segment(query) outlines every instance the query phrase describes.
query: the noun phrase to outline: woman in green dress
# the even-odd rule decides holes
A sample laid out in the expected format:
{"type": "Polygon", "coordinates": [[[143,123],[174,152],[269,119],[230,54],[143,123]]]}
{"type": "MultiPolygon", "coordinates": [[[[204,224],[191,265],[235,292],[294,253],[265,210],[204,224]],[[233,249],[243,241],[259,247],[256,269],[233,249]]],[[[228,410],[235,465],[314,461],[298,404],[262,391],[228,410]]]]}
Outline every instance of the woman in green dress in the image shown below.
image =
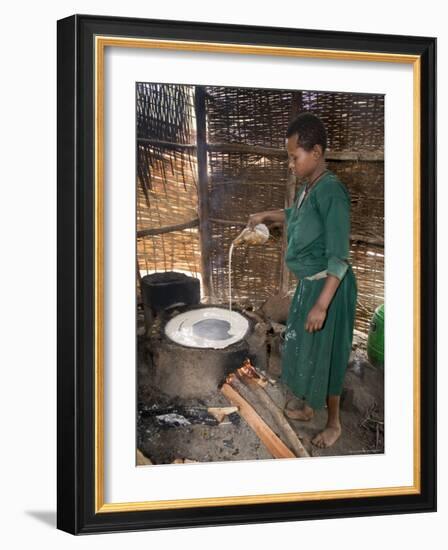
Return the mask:
{"type": "Polygon", "coordinates": [[[325,429],[314,437],[313,444],[319,447],[330,447],[341,435],[340,410],[340,397],[352,345],[357,293],[356,279],[349,261],[350,197],[345,186],[334,173],[326,168],[324,157],[326,145],[326,133],[324,125],[318,117],[310,113],[303,113],[292,121],[288,128],[286,142],[291,170],[306,183],[299,187],[293,207],[280,210],[257,213],[250,216],[248,225],[282,221],[286,224],[287,240],[286,264],[299,280],[291,304],[286,327],[281,378],[295,396],[304,400],[304,406],[299,409],[285,409],[285,414],[292,419],[307,421],[313,417],[315,410],[327,406],[328,416],[325,429]]]}

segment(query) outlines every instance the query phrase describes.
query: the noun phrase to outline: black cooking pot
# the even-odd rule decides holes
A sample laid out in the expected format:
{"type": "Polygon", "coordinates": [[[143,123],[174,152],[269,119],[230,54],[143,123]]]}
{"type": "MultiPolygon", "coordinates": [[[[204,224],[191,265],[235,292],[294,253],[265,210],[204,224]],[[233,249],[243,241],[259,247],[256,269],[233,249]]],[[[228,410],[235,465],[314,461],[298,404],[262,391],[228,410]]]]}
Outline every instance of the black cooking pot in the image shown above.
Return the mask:
{"type": "Polygon", "coordinates": [[[172,307],[179,307],[187,305],[194,305],[200,302],[200,280],[182,273],[170,271],[171,272],[159,272],[144,276],[141,281],[141,286],[143,302],[145,306],[150,308],[154,314],[172,307]]]}

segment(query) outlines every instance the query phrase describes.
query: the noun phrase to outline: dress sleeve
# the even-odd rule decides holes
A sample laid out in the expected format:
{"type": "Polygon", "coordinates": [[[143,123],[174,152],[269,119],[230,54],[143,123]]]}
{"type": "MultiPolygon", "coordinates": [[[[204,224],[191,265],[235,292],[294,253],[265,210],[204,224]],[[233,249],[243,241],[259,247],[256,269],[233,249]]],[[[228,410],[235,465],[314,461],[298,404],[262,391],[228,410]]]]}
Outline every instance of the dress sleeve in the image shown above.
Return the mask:
{"type": "Polygon", "coordinates": [[[300,184],[296,190],[294,200],[292,206],[284,209],[286,226],[288,224],[292,213],[295,208],[303,189],[303,184],[300,184]]]}
{"type": "Polygon", "coordinates": [[[293,210],[293,207],[287,207],[289,208],[284,208],[285,220],[286,226],[288,225],[292,210],[293,210]]]}
{"type": "Polygon", "coordinates": [[[329,182],[329,186],[323,185],[316,197],[318,208],[323,220],[325,235],[325,252],[327,259],[327,273],[331,274],[342,280],[345,275],[348,268],[349,252],[350,224],[350,201],[348,193],[336,182],[329,182]]]}
{"type": "Polygon", "coordinates": [[[302,188],[301,184],[298,189],[296,191],[293,203],[294,204],[290,207],[284,208],[285,220],[286,226],[288,225],[292,212],[295,207],[297,200],[302,188]]]}

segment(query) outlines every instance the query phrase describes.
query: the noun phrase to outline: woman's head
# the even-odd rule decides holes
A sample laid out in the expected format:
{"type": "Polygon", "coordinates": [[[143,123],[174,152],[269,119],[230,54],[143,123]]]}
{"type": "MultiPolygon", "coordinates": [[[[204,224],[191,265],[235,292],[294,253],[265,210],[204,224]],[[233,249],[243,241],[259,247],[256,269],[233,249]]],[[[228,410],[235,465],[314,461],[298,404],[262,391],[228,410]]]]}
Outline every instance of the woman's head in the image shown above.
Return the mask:
{"type": "Polygon", "coordinates": [[[326,131],[325,127],[320,118],[311,113],[302,113],[289,123],[286,135],[286,144],[288,152],[289,166],[295,173],[298,177],[310,177],[324,165],[324,154],[327,142],[326,131]]]}

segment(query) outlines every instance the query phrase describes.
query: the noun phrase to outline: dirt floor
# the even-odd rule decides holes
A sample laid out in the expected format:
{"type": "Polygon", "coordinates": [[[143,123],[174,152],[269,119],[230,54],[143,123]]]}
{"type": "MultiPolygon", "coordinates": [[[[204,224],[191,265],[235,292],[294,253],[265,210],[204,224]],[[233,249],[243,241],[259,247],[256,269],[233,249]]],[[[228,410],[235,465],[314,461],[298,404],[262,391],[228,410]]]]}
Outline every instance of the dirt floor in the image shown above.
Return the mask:
{"type": "MultiPolygon", "coordinates": [[[[201,462],[267,459],[273,458],[246,422],[237,412],[229,415],[220,423],[206,411],[210,407],[226,407],[231,405],[219,390],[200,399],[185,400],[168,398],[151,386],[151,357],[147,349],[145,338],[141,334],[138,347],[138,384],[137,447],[155,464],[167,464],[181,458],[201,462]]],[[[351,359],[347,370],[344,389],[341,399],[341,410],[342,436],[332,447],[324,449],[315,447],[311,442],[313,436],[324,428],[326,421],[326,409],[318,411],[310,422],[288,420],[309,453],[313,457],[384,453],[384,381],[383,370],[370,364],[365,353],[365,342],[355,341],[351,359]]],[[[279,358],[272,355],[266,374],[272,381],[265,388],[275,403],[281,408],[299,405],[287,388],[279,380],[279,358]]]]}

